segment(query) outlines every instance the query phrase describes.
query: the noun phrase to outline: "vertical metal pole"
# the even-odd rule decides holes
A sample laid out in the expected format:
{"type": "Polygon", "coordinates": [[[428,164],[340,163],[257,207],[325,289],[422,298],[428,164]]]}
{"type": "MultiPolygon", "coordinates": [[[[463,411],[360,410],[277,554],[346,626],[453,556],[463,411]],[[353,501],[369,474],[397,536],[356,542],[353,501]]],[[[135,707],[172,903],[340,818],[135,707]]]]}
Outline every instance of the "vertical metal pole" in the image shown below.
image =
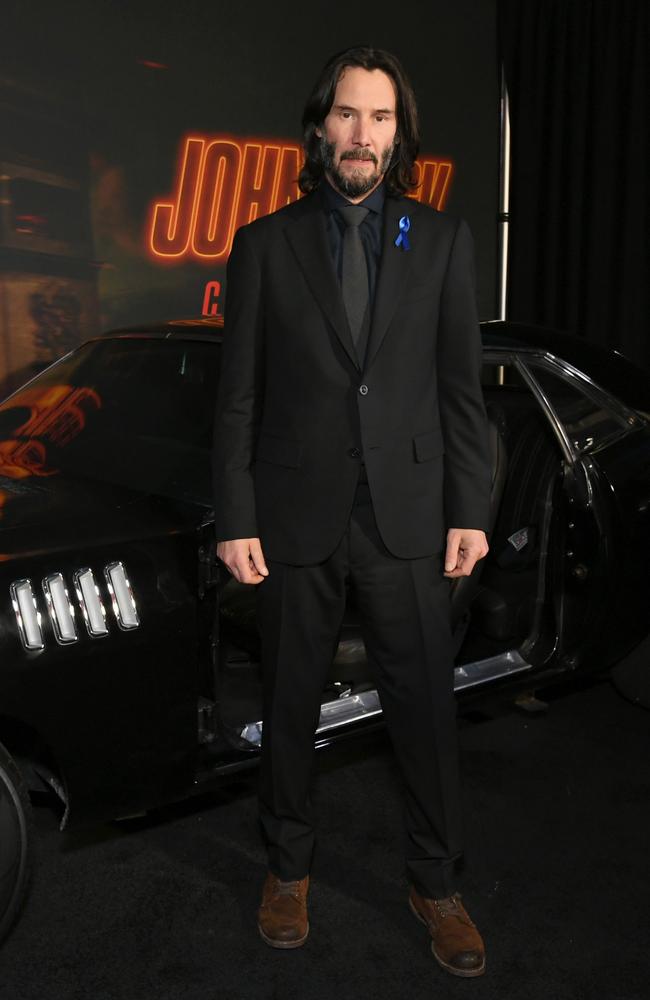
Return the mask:
{"type": "Polygon", "coordinates": [[[510,176],[510,125],[509,100],[504,67],[502,62],[501,67],[500,122],[500,160],[499,183],[498,243],[497,278],[497,319],[506,320],[507,302],[508,255],[509,218],[510,176]]]}

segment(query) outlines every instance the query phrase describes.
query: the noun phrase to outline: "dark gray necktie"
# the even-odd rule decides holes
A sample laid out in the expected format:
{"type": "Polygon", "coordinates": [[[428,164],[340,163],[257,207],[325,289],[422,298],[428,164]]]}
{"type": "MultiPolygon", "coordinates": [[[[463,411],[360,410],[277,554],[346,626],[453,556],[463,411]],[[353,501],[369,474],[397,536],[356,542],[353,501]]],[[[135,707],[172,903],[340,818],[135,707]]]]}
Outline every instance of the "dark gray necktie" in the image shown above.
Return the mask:
{"type": "Polygon", "coordinates": [[[355,346],[357,348],[362,330],[365,316],[369,303],[369,293],[368,272],[365,252],[359,231],[359,227],[367,215],[369,210],[360,206],[350,205],[338,209],[345,223],[342,252],[342,295],[355,346]]]}

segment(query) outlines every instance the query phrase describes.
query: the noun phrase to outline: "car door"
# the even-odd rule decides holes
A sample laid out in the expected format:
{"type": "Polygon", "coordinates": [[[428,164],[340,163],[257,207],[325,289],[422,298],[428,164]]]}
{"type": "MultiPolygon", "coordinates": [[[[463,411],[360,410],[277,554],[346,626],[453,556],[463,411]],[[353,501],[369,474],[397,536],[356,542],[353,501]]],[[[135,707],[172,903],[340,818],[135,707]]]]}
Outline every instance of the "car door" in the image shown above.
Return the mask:
{"type": "Polygon", "coordinates": [[[549,550],[549,574],[558,633],[560,662],[566,667],[576,668],[583,664],[592,666],[603,654],[603,637],[607,635],[614,605],[612,567],[621,553],[617,541],[620,535],[619,516],[610,485],[599,463],[599,453],[624,438],[631,428],[625,412],[585,376],[570,365],[550,355],[533,351],[521,353],[518,358],[520,369],[547,415],[563,454],[562,473],[553,498],[553,516],[549,550]]]}

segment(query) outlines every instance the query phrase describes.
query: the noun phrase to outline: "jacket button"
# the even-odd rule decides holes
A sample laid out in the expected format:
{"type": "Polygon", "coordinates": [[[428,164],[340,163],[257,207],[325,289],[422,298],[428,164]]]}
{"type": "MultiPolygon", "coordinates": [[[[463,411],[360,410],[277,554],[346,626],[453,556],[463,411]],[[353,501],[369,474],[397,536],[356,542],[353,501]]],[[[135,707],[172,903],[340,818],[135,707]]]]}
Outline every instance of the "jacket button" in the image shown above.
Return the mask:
{"type": "Polygon", "coordinates": [[[351,458],[355,458],[355,459],[360,457],[361,453],[359,449],[355,447],[351,447],[353,448],[350,448],[348,453],[351,458]]]}
{"type": "Polygon", "coordinates": [[[367,394],[369,390],[367,385],[365,384],[361,384],[359,388],[359,392],[362,396],[367,394]]]}

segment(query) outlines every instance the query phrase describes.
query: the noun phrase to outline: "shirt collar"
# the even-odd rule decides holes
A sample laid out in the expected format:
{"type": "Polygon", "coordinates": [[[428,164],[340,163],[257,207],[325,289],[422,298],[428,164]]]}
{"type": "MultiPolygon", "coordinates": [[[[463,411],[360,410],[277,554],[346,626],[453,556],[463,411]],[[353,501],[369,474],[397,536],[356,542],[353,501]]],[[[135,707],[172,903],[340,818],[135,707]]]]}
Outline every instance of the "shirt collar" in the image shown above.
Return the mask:
{"type": "MultiPolygon", "coordinates": [[[[322,192],[325,205],[328,211],[333,211],[341,207],[349,206],[352,203],[332,186],[325,177],[319,186],[322,192]]],[[[383,211],[386,194],[384,181],[379,186],[358,204],[363,207],[377,214],[381,215],[383,211]]]]}

